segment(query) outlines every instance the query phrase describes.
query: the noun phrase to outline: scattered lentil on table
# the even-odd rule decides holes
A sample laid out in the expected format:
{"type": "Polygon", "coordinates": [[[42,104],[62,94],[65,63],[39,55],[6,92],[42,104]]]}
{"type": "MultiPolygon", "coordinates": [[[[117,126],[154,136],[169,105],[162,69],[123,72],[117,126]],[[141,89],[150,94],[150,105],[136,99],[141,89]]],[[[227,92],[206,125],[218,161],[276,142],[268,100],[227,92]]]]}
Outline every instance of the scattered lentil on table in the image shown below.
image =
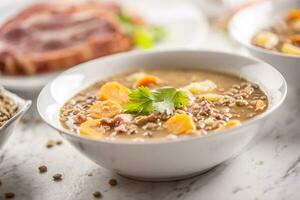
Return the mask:
{"type": "Polygon", "coordinates": [[[93,193],[93,196],[96,198],[101,198],[102,196],[101,192],[97,191],[93,193]]]}
{"type": "Polygon", "coordinates": [[[7,199],[11,199],[15,198],[15,194],[12,192],[8,192],[4,194],[5,198],[7,199]]]}
{"type": "Polygon", "coordinates": [[[110,179],[108,183],[109,183],[110,186],[116,186],[118,183],[116,179],[110,179]]]}
{"type": "Polygon", "coordinates": [[[62,174],[58,174],[60,173],[53,175],[53,180],[56,181],[61,181],[62,179],[62,174]]]}
{"type": "Polygon", "coordinates": [[[46,173],[48,169],[47,170],[47,166],[43,165],[38,168],[40,173],[46,173]]]}

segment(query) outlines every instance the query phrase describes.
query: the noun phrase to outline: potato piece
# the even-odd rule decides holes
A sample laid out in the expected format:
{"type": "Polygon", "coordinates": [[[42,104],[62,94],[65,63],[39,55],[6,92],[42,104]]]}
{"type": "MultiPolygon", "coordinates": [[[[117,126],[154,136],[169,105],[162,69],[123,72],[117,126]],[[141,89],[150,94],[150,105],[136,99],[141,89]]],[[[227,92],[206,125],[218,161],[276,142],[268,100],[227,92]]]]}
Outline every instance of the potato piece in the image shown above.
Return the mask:
{"type": "Polygon", "coordinates": [[[112,100],[108,100],[104,101],[101,101],[97,102],[93,105],[90,107],[89,111],[92,117],[95,118],[99,119],[104,118],[109,118],[113,117],[118,114],[121,113],[122,109],[121,105],[117,102],[112,100]]]}
{"type": "Polygon", "coordinates": [[[261,100],[257,100],[255,107],[255,111],[263,111],[267,105],[266,104],[265,102],[261,100]]]}
{"type": "Polygon", "coordinates": [[[100,124],[99,120],[89,119],[88,120],[81,124],[79,128],[79,131],[81,135],[87,136],[93,138],[104,138],[105,136],[105,130],[100,124]]]}
{"type": "Polygon", "coordinates": [[[253,42],[256,45],[267,49],[271,49],[278,44],[279,40],[278,36],[275,34],[270,32],[264,31],[259,33],[254,37],[253,42]]]}
{"type": "Polygon", "coordinates": [[[193,120],[190,115],[184,114],[177,114],[175,115],[169,119],[167,121],[164,126],[170,133],[175,134],[189,134],[193,132],[196,128],[193,120]]]}
{"type": "Polygon", "coordinates": [[[107,82],[100,88],[99,95],[99,100],[112,100],[117,102],[121,105],[122,105],[126,104],[129,100],[129,96],[128,96],[131,90],[117,82],[107,82]]]}
{"type": "Polygon", "coordinates": [[[229,120],[226,125],[225,128],[230,128],[241,125],[241,124],[240,120],[229,120]]]}
{"type": "Polygon", "coordinates": [[[212,102],[219,102],[223,100],[224,98],[224,96],[222,95],[210,93],[206,93],[208,94],[201,95],[198,97],[202,97],[206,100],[212,102]]]}
{"type": "Polygon", "coordinates": [[[138,72],[134,73],[130,75],[127,77],[126,76],[126,80],[130,81],[131,82],[135,82],[140,79],[147,75],[145,72],[138,72]]]}
{"type": "Polygon", "coordinates": [[[300,9],[291,9],[286,18],[287,21],[292,21],[296,19],[300,19],[300,9]]]}
{"type": "Polygon", "coordinates": [[[287,54],[294,55],[300,55],[300,48],[297,47],[293,45],[288,43],[284,43],[281,49],[282,52],[287,54]]]}
{"type": "Polygon", "coordinates": [[[217,85],[213,82],[209,80],[204,80],[206,81],[198,82],[191,83],[185,87],[183,88],[186,89],[192,93],[194,95],[196,95],[206,93],[211,91],[217,88],[217,85]]]}
{"type": "Polygon", "coordinates": [[[142,77],[137,80],[135,84],[136,87],[146,86],[157,85],[160,81],[160,79],[158,77],[150,75],[146,75],[142,77]]]}

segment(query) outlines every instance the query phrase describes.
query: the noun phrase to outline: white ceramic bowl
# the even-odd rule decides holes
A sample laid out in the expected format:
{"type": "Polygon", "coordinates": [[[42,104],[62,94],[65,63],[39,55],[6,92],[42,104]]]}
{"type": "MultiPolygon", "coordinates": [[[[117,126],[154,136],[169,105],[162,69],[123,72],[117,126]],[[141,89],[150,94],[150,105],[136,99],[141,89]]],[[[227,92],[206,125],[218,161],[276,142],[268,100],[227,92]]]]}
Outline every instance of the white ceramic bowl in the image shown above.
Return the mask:
{"type": "Polygon", "coordinates": [[[4,90],[5,94],[6,95],[13,99],[17,104],[19,109],[17,113],[10,119],[1,127],[0,128],[0,148],[3,146],[9,137],[13,132],[15,127],[19,120],[25,113],[29,108],[31,105],[31,101],[28,101],[23,99],[12,93],[5,90],[0,86],[0,90],[4,90]]]}
{"type": "MultiPolygon", "coordinates": [[[[163,26],[167,31],[168,35],[165,40],[158,44],[151,50],[164,49],[187,48],[197,48],[201,47],[201,43],[206,39],[209,29],[208,23],[205,15],[188,1],[174,0],[163,0],[165,1],[157,0],[140,0],[136,1],[128,0],[114,0],[129,9],[141,14],[145,20],[151,23],[163,26]]],[[[0,75],[0,84],[8,89],[13,90],[19,93],[32,92],[40,91],[42,87],[46,85],[49,81],[57,75],[57,73],[49,73],[41,75],[20,77],[0,75]]],[[[2,24],[9,18],[17,13],[21,10],[35,2],[39,2],[44,0],[16,0],[12,1],[8,0],[1,0],[0,11],[0,24],[2,24]]],[[[133,51],[139,51],[137,48],[133,51]]]]}
{"type": "Polygon", "coordinates": [[[45,122],[57,130],[81,152],[100,165],[106,168],[126,176],[146,180],[168,180],[177,179],[193,175],[209,169],[219,164],[240,151],[253,138],[261,124],[272,112],[280,106],[285,98],[287,90],[286,82],[280,73],[275,69],[269,65],[253,59],[231,54],[205,51],[180,50],[176,51],[167,51],[143,53],[138,53],[122,54],[92,61],[82,64],[63,73],[46,86],[40,93],[37,104],[39,113],[45,122]],[[68,131],[62,127],[59,121],[59,110],[65,102],[82,89],[88,86],[98,80],[104,79],[115,74],[131,71],[140,68],[167,68],[171,70],[174,68],[181,68],[206,69],[229,73],[244,77],[253,82],[258,83],[266,93],[270,101],[270,105],[267,111],[253,119],[246,122],[239,127],[213,133],[207,136],[197,137],[180,138],[176,140],[166,140],[142,142],[116,141],[97,140],[79,136],[68,131]]]}
{"type": "Polygon", "coordinates": [[[283,19],[291,8],[300,8],[300,0],[286,0],[282,1],[267,1],[243,10],[237,13],[232,19],[229,26],[229,30],[231,37],[241,44],[254,56],[272,65],[278,69],[284,76],[287,79],[288,85],[298,89],[300,88],[299,80],[300,70],[300,57],[267,50],[255,46],[251,44],[251,39],[254,35],[256,33],[263,28],[270,26],[272,23],[283,19]]]}

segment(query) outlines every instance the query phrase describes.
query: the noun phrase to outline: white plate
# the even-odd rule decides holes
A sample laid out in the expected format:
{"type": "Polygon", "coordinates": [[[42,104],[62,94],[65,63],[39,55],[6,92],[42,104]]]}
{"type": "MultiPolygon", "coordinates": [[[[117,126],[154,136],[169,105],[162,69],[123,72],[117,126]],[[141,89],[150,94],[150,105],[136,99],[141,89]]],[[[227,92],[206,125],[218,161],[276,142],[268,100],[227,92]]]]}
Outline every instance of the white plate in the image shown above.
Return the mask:
{"type": "MultiPolygon", "coordinates": [[[[126,0],[116,0],[121,3],[126,7],[139,13],[145,18],[145,20],[151,23],[165,26],[168,33],[168,37],[154,48],[151,50],[164,49],[187,48],[197,48],[201,47],[201,42],[206,39],[209,29],[207,20],[203,13],[196,8],[189,2],[178,0],[126,0]]],[[[23,77],[23,78],[0,75],[0,84],[9,89],[26,92],[27,91],[36,91],[40,89],[56,75],[52,73],[53,74],[48,74],[29,77],[23,77]]],[[[20,11],[20,10],[34,2],[39,2],[35,0],[16,0],[12,1],[6,0],[1,0],[0,11],[0,24],[4,23],[9,17],[14,15],[20,11]]]]}

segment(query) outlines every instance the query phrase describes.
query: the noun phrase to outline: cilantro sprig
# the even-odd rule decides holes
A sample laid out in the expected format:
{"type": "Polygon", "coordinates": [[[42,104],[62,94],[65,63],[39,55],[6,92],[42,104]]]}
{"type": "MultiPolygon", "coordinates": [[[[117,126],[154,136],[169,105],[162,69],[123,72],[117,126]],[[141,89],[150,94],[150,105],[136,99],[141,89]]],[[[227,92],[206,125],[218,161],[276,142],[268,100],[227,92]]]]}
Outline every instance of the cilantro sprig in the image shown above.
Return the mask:
{"type": "Polygon", "coordinates": [[[162,88],[152,91],[147,87],[139,87],[131,92],[129,95],[130,101],[125,107],[125,112],[127,113],[141,115],[147,115],[153,112],[157,112],[161,113],[172,114],[176,108],[180,108],[188,105],[189,101],[186,93],[180,90],[170,87],[162,88]]]}
{"type": "Polygon", "coordinates": [[[130,102],[130,103],[125,106],[125,111],[126,113],[137,114],[141,114],[145,115],[150,113],[153,112],[153,106],[154,98],[152,93],[150,89],[146,87],[139,87],[139,88],[134,90],[129,94],[130,102]]]}

